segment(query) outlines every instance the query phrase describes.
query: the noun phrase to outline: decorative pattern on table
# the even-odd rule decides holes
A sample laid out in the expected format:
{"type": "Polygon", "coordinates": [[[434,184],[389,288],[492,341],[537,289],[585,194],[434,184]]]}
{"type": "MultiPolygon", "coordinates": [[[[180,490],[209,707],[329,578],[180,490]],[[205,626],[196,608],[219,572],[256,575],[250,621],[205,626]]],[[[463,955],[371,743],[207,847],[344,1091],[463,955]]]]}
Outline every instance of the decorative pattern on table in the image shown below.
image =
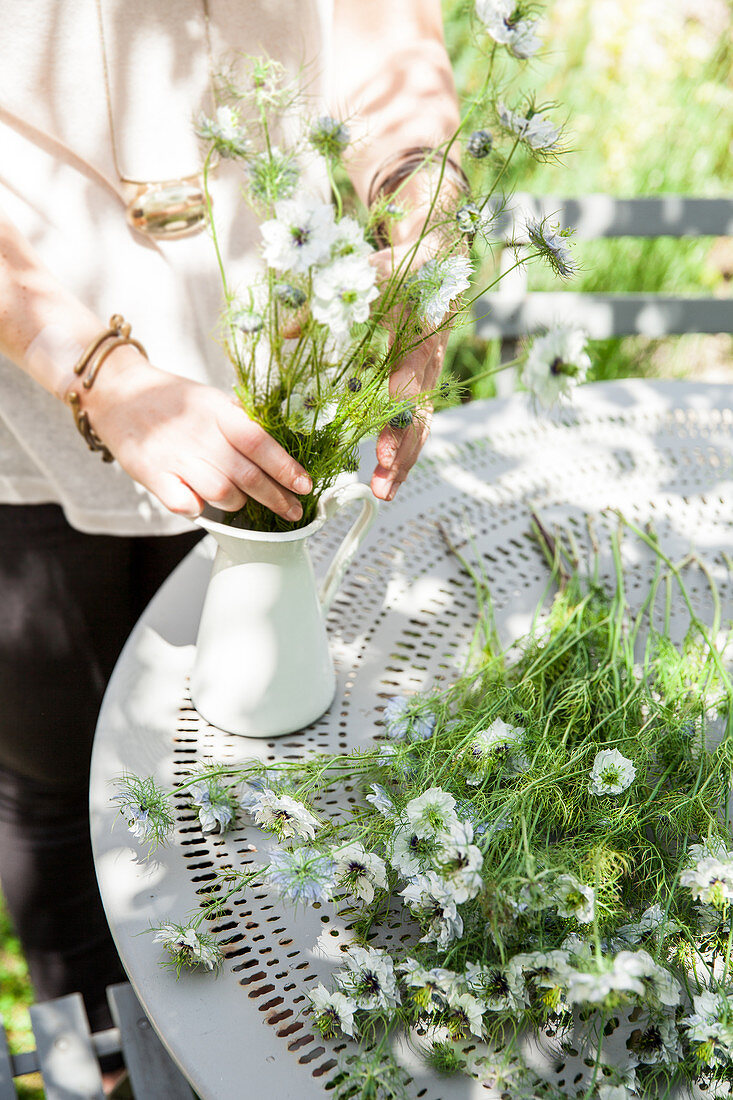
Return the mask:
{"type": "MultiPolygon", "coordinates": [[[[524,631],[549,579],[542,555],[530,537],[529,506],[537,508],[547,528],[560,523],[574,539],[581,554],[588,554],[593,538],[601,544],[617,517],[603,510],[617,508],[639,526],[652,521],[665,549],[679,559],[694,545],[714,573],[728,618],[733,610],[733,586],[726,553],[730,548],[733,489],[733,413],[727,409],[704,414],[685,408],[655,415],[633,411],[600,419],[569,408],[542,424],[510,422],[489,440],[471,439],[458,445],[437,440],[401,491],[399,504],[377,527],[333,604],[329,620],[340,688],[330,712],[305,730],[278,740],[256,742],[228,736],[206,725],[184,699],[174,740],[178,776],[197,760],[239,760],[245,752],[265,760],[298,759],[314,751],[345,752],[381,736],[380,717],[386,698],[452,679],[461,669],[477,617],[474,584],[449,548],[443,534],[469,559],[481,559],[490,584],[499,631],[507,642],[524,631]]],[[[334,913],[316,907],[295,915],[274,896],[253,888],[245,898],[235,899],[212,929],[225,949],[227,970],[319,1089],[328,1088],[343,1042],[324,1040],[310,1030],[304,989],[327,978],[349,927],[334,913]]],[[[223,837],[204,837],[181,797],[177,821],[178,842],[190,876],[193,899],[211,894],[217,869],[254,864],[269,845],[259,830],[243,827],[223,837]]],[[[413,1064],[415,1097],[438,1100],[483,1093],[475,1083],[442,1080],[413,1064]]],[[[630,535],[625,542],[629,604],[636,611],[646,590],[652,559],[630,535]]],[[[552,1068],[559,1087],[570,1097],[583,1089],[591,1073],[581,1051],[552,1068]]],[[[349,523],[344,517],[314,539],[314,566],[323,568],[349,523]]],[[[689,589],[699,612],[710,615],[712,605],[703,573],[689,575],[689,589]]],[[[609,1021],[607,1042],[625,1052],[623,1021],[609,1021]]],[[[688,622],[680,606],[672,609],[671,631],[681,637],[688,622]]],[[[319,808],[324,815],[339,815],[345,803],[334,796],[319,808]]],[[[397,921],[378,943],[408,934],[397,921]]],[[[610,554],[601,554],[603,578],[613,576],[610,554]]],[[[358,794],[347,784],[342,795],[348,805],[358,794]]]]}

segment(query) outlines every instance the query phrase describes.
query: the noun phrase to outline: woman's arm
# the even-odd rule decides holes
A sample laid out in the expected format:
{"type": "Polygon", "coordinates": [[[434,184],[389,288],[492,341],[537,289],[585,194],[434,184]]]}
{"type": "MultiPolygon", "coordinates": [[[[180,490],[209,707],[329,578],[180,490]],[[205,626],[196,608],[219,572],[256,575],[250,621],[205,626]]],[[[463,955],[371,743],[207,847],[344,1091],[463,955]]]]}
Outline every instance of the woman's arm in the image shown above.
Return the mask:
{"type": "MultiPolygon", "coordinates": [[[[345,163],[360,199],[367,203],[371,183],[386,161],[410,148],[442,146],[455,134],[460,121],[451,65],[445,49],[440,0],[335,0],[332,76],[332,99],[334,115],[347,121],[352,137],[345,163]]],[[[417,458],[429,432],[431,410],[422,410],[420,417],[408,429],[385,428],[377,441],[377,464],[371,482],[375,496],[391,501],[417,458]]],[[[385,249],[373,258],[378,269],[387,277],[394,258],[398,259],[418,236],[428,213],[431,191],[429,182],[418,174],[400,190],[400,204],[407,208],[406,217],[391,224],[391,236],[396,251],[385,249]]],[[[427,337],[421,346],[408,355],[390,377],[391,393],[407,396],[433,389],[442,371],[447,336],[443,333],[427,337]]],[[[448,174],[440,194],[449,200],[455,192],[455,175],[448,174]]],[[[427,249],[415,257],[415,264],[427,258],[427,249]]]]}
{"type": "MultiPolygon", "coordinates": [[[[115,348],[88,392],[78,385],[72,368],[88,345],[108,327],[55,279],[14,226],[0,212],[0,352],[62,401],[72,387],[82,393],[82,405],[95,431],[130,476],[155,494],[172,513],[197,516],[206,502],[231,512],[240,509],[249,495],[287,519],[297,520],[303,512],[296,495],[310,492],[311,484],[306,471],[242,411],[233,399],[217,389],[191,381],[153,366],[131,345],[115,348]]],[[[90,453],[89,461],[100,461],[90,453]]]]}

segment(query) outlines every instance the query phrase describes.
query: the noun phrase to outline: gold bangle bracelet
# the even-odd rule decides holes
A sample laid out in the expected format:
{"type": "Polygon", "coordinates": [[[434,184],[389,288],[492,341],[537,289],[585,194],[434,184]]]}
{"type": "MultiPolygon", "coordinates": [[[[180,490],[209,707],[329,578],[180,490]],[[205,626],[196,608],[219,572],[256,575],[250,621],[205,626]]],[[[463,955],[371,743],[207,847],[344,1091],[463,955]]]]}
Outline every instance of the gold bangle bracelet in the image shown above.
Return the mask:
{"type": "MultiPolygon", "coordinates": [[[[147,354],[141,343],[131,337],[131,326],[121,315],[115,314],[110,319],[109,328],[89,345],[73,368],[74,374],[80,378],[83,389],[88,391],[92,386],[103,363],[116,348],[126,345],[133,345],[147,360],[147,354]]],[[[112,462],[115,458],[93,429],[88,414],[81,406],[81,396],[76,388],[67,393],[66,399],[71,408],[76,426],[91,451],[101,453],[103,462],[112,462]]]]}

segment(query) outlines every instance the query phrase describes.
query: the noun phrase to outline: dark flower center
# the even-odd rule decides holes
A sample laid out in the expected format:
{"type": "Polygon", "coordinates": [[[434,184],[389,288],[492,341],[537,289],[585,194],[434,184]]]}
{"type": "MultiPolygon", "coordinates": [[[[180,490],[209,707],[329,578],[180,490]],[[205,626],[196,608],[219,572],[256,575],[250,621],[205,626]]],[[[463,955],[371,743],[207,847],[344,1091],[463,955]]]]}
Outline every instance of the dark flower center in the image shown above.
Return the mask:
{"type": "Polygon", "coordinates": [[[300,247],[306,244],[310,237],[310,232],[307,228],[295,226],[291,231],[293,240],[296,246],[300,247]]]}
{"type": "Polygon", "coordinates": [[[379,979],[372,971],[365,971],[362,978],[362,984],[365,991],[366,992],[372,995],[377,995],[381,990],[379,979]]]}
{"type": "Polygon", "coordinates": [[[559,375],[563,373],[563,369],[564,365],[563,361],[561,357],[557,356],[552,362],[550,366],[550,372],[555,375],[559,375]]]}

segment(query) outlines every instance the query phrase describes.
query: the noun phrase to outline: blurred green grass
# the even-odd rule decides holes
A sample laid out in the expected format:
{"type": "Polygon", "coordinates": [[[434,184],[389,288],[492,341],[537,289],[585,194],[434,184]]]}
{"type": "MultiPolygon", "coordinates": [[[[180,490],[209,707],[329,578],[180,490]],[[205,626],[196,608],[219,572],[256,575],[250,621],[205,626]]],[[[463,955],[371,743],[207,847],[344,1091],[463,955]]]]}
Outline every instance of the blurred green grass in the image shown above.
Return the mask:
{"type": "MultiPolygon", "coordinates": [[[[733,175],[733,55],[727,0],[707,0],[693,16],[691,6],[670,0],[663,21],[653,0],[552,0],[543,24],[544,54],[522,68],[521,82],[509,78],[520,66],[505,66],[499,75],[508,105],[518,106],[522,93],[535,92],[539,102],[556,101],[553,117],[568,121],[568,151],[559,162],[540,163],[519,156],[507,176],[508,188],[570,196],[598,192],[620,196],[675,194],[710,196],[730,194],[733,175]]],[[[582,268],[570,289],[729,294],[733,269],[733,240],[591,241],[575,247],[582,268]]],[[[592,342],[593,378],[606,379],[629,377],[694,377],[711,365],[733,380],[733,337],[692,335],[655,340],[638,337],[592,342]]],[[[14,1052],[33,1047],[26,1006],[33,1000],[22,954],[10,927],[0,896],[0,1010],[14,1052]]],[[[466,95],[476,88],[483,74],[471,48],[470,0],[444,0],[446,38],[454,63],[459,92],[466,95]]],[[[447,363],[458,377],[467,380],[471,397],[493,396],[495,389],[490,377],[472,384],[470,380],[498,363],[498,343],[480,344],[464,331],[452,336],[447,363]]],[[[529,287],[546,290],[557,285],[547,273],[534,267],[529,287]]],[[[44,1096],[37,1083],[28,1079],[17,1085],[19,1095],[31,1100],[44,1096]]]]}

